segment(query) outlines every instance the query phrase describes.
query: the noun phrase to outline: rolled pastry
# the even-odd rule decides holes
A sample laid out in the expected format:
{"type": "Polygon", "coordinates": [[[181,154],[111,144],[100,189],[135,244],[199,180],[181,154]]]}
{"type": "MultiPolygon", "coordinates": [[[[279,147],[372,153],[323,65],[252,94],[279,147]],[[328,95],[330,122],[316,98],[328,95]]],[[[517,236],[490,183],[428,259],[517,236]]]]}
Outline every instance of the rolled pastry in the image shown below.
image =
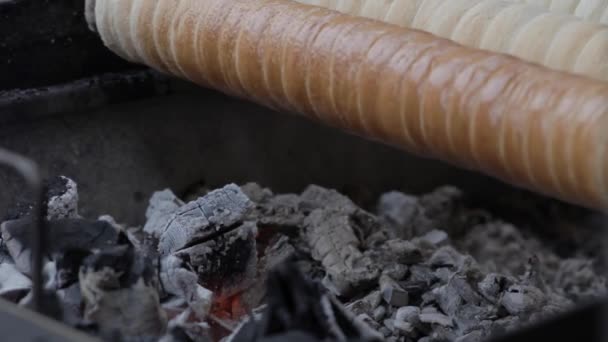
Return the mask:
{"type": "Polygon", "coordinates": [[[587,21],[596,22],[604,24],[608,24],[608,0],[510,0],[508,1],[521,2],[533,5],[547,8],[552,12],[575,15],[587,21]]]}
{"type": "Polygon", "coordinates": [[[376,140],[400,147],[415,154],[437,158],[469,169],[481,171],[520,186],[592,208],[606,208],[608,201],[608,84],[579,76],[559,72],[506,55],[468,48],[427,33],[285,0],[95,0],[95,24],[102,39],[110,49],[134,62],[143,63],[165,72],[189,79],[199,84],[278,109],[297,112],[324,123],[376,140]]]}
{"type": "MultiPolygon", "coordinates": [[[[301,3],[319,5],[348,14],[379,20],[405,27],[420,29],[471,47],[509,54],[559,70],[576,73],[602,80],[608,80],[608,26],[586,21],[571,15],[549,12],[548,8],[564,8],[564,1],[505,0],[327,0],[322,2],[311,0],[294,0],[301,3]]],[[[584,17],[588,19],[599,17],[606,9],[607,0],[581,0],[576,8],[577,14],[588,13],[584,17]]]]}

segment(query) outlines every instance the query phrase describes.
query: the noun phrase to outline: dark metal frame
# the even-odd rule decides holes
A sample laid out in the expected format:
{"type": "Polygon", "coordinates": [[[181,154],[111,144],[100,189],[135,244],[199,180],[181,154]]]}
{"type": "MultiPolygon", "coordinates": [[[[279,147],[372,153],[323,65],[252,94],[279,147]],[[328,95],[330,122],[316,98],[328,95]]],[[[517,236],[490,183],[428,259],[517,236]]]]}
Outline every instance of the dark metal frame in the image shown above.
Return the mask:
{"type": "MultiPolygon", "coordinates": [[[[88,30],[83,14],[84,0],[14,0],[0,3],[0,32],[6,33],[0,37],[0,125],[10,121],[38,119],[39,115],[61,114],[72,111],[84,111],[116,102],[127,101],[166,94],[171,91],[167,78],[122,60],[106,49],[95,34],[88,30]],[[49,108],[49,104],[58,100],[62,104],[54,108],[49,108]],[[73,101],[84,97],[84,102],[73,101]]],[[[557,337],[576,336],[577,340],[594,341],[608,340],[603,324],[608,317],[608,300],[592,303],[550,320],[499,338],[496,342],[521,341],[537,341],[557,337]]],[[[42,267],[44,232],[44,193],[40,173],[34,162],[22,156],[0,149],[0,163],[12,166],[25,178],[34,196],[35,207],[31,214],[34,221],[33,275],[34,307],[40,309],[42,290],[42,267]]],[[[87,339],[71,329],[32,312],[0,300],[0,331],[7,332],[4,338],[17,341],[33,340],[30,331],[43,331],[47,341],[74,341],[87,339]]]]}
{"type": "Polygon", "coordinates": [[[33,197],[33,207],[29,214],[31,220],[32,248],[31,254],[32,262],[32,304],[35,311],[42,312],[43,280],[43,274],[42,274],[46,235],[44,220],[45,220],[46,212],[44,197],[45,197],[43,184],[39,169],[35,162],[25,157],[7,150],[0,148],[0,163],[11,167],[22,176],[25,180],[33,197]]]}

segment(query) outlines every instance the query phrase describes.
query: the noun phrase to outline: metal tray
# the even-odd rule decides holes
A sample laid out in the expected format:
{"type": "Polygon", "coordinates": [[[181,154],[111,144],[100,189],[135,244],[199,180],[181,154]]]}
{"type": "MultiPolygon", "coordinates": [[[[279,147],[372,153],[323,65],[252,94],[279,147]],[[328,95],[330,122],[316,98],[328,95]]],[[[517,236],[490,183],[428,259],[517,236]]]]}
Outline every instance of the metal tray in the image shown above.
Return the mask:
{"type": "MultiPolygon", "coordinates": [[[[141,225],[149,195],[154,191],[168,187],[179,193],[203,184],[213,188],[231,182],[241,183],[255,181],[278,192],[300,191],[307,185],[313,183],[337,189],[368,207],[381,192],[392,189],[421,193],[445,184],[460,186],[475,201],[495,210],[508,212],[515,219],[521,212],[505,209],[513,203],[508,200],[522,191],[479,174],[415,156],[283,113],[279,113],[179,81],[122,61],[105,49],[96,37],[87,31],[82,16],[83,0],[0,0],[0,32],[9,32],[0,39],[0,145],[36,160],[45,176],[63,174],[74,178],[79,184],[82,214],[89,217],[111,213],[118,221],[141,225]]],[[[581,341],[608,341],[602,330],[608,311],[606,302],[597,301],[556,319],[519,332],[499,341],[524,341],[572,334],[581,341]]],[[[75,341],[73,331],[25,310],[0,300],[0,330],[9,341],[33,340],[36,331],[44,333],[49,341],[75,341]]],[[[19,177],[8,172],[0,172],[0,212],[6,212],[8,205],[25,194],[19,177]]]]}

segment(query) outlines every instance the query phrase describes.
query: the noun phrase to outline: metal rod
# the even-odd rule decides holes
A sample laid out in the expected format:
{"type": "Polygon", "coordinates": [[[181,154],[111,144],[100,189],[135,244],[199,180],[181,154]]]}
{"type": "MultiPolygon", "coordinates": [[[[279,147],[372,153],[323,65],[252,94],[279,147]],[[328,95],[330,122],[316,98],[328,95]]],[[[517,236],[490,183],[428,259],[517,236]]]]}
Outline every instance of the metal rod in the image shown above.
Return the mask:
{"type": "Polygon", "coordinates": [[[42,310],[42,293],[43,289],[42,268],[44,249],[44,242],[46,239],[44,225],[44,219],[46,212],[44,205],[44,191],[39,169],[35,162],[25,157],[2,148],[0,148],[0,163],[11,167],[23,177],[32,193],[33,197],[33,207],[31,213],[31,239],[32,243],[31,250],[31,257],[32,267],[31,271],[32,283],[32,299],[33,309],[39,312],[42,310]]]}

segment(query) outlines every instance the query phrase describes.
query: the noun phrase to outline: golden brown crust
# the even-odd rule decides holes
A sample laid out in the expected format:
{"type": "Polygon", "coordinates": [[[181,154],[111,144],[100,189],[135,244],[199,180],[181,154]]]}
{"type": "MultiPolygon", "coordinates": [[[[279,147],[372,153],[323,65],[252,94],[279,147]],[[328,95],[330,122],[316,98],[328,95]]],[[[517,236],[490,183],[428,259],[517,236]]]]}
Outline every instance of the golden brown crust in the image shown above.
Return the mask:
{"type": "Polygon", "coordinates": [[[518,185],[576,203],[595,208],[605,208],[608,204],[607,174],[608,154],[608,84],[569,74],[557,72],[505,55],[467,48],[426,33],[284,0],[122,0],[136,3],[130,14],[115,10],[116,2],[111,0],[96,0],[96,22],[104,42],[117,53],[130,56],[140,62],[190,79],[200,84],[279,109],[292,110],[328,124],[426,156],[442,159],[467,168],[481,171],[518,185]],[[118,15],[113,24],[108,25],[110,12],[118,15]]]}
{"type": "Polygon", "coordinates": [[[334,1],[319,2],[318,0],[294,0],[304,4],[313,4],[340,11],[347,14],[375,19],[404,27],[418,29],[455,41],[466,46],[509,54],[559,70],[572,72],[602,80],[608,80],[608,39],[600,34],[608,27],[597,23],[602,12],[608,4],[608,0],[581,0],[576,11],[578,16],[592,20],[587,21],[572,15],[549,11],[549,4],[539,6],[538,1],[510,0],[403,0],[396,1],[370,0],[358,0],[356,6],[352,1],[346,6],[334,1]]]}

